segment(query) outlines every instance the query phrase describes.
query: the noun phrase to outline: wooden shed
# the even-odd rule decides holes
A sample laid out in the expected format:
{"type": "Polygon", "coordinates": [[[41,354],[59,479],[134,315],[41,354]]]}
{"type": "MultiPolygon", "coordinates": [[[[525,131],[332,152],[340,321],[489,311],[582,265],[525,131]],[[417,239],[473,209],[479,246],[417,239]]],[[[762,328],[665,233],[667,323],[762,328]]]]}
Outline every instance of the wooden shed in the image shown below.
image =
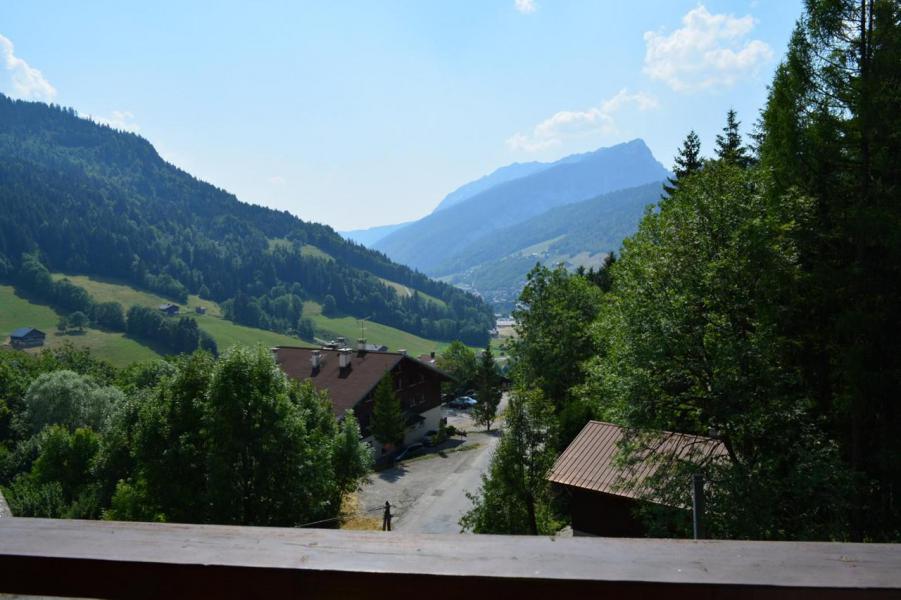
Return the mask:
{"type": "Polygon", "coordinates": [[[725,456],[726,452],[720,441],[706,437],[663,431],[646,434],[651,442],[644,458],[626,466],[618,460],[621,447],[626,435],[624,428],[614,424],[591,420],[558,458],[548,476],[549,481],[568,490],[571,495],[572,528],[575,535],[592,535],[614,537],[639,537],[645,535],[645,528],[634,514],[640,503],[653,497],[644,485],[657,472],[661,457],[692,462],[700,462],[725,456]]]}

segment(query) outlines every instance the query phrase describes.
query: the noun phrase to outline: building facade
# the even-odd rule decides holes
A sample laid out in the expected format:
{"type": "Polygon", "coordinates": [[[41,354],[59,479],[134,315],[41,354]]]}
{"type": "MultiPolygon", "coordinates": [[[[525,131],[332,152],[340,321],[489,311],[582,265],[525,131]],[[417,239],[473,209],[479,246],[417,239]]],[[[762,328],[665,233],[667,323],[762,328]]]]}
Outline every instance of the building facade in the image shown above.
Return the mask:
{"type": "Polygon", "coordinates": [[[394,449],[380,446],[372,437],[370,425],[374,404],[375,389],[383,378],[390,373],[405,416],[407,427],[404,441],[405,445],[418,441],[429,431],[438,429],[443,417],[441,402],[441,384],[451,378],[432,366],[399,352],[368,351],[365,344],[358,349],[325,347],[321,348],[279,347],[272,349],[275,359],[280,368],[290,377],[299,381],[309,380],[317,390],[327,392],[336,418],[342,418],[347,410],[353,410],[359,423],[364,440],[373,446],[375,457],[380,458],[394,449]]]}

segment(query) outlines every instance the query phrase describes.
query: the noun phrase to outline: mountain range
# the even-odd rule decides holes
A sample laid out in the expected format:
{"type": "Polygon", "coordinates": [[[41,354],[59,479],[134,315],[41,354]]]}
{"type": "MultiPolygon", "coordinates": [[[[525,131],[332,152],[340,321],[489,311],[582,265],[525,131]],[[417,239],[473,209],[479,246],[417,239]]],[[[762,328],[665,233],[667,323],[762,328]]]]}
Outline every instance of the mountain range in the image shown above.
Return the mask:
{"type": "Polygon", "coordinates": [[[344,239],[328,226],[306,222],[286,212],[243,203],[232,194],[200,180],[164,161],[145,138],[80,118],[73,109],[0,97],[0,280],[16,281],[26,255],[40,261],[51,271],[113,278],[178,300],[194,293],[222,304],[225,317],[244,325],[286,333],[297,332],[304,301],[316,301],[328,316],[364,318],[430,339],[485,344],[493,323],[492,309],[477,297],[389,260],[385,255],[344,239]]]}
{"type": "MultiPolygon", "coordinates": [[[[447,195],[431,214],[415,222],[372,229],[363,242],[384,253],[392,259],[457,285],[477,291],[496,303],[504,303],[515,297],[529,269],[539,262],[549,264],[561,262],[569,266],[598,266],[606,253],[617,249],[624,238],[634,231],[646,205],[656,202],[661,193],[661,184],[671,173],[655,159],[643,140],[635,140],[586,153],[568,156],[551,163],[514,163],[464,185],[447,195]]],[[[362,240],[359,232],[345,232],[346,236],[362,240]]]]}

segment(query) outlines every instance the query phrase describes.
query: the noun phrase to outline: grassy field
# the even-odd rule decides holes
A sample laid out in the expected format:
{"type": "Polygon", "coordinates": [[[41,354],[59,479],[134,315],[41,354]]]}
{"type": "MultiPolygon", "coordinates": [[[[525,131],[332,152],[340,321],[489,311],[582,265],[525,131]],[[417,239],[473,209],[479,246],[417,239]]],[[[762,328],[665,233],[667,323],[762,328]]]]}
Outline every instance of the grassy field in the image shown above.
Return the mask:
{"type": "MultiPolygon", "coordinates": [[[[216,302],[191,295],[182,312],[196,319],[199,327],[213,337],[221,351],[235,344],[249,345],[260,343],[267,346],[288,345],[307,345],[315,342],[272,332],[238,325],[221,317],[221,308],[216,302]],[[196,306],[207,307],[207,314],[200,315],[193,312],[196,306]]],[[[126,310],[133,305],[153,307],[172,300],[151,292],[137,289],[124,282],[81,275],[66,275],[57,273],[52,275],[56,280],[66,277],[86,290],[95,300],[120,302],[126,310]]],[[[390,350],[406,349],[412,356],[442,350],[447,344],[430,340],[383,325],[367,321],[365,325],[367,339],[372,343],[388,346],[390,350]]],[[[328,317],[322,314],[320,303],[309,301],[304,303],[304,315],[313,321],[319,337],[343,336],[354,342],[360,335],[359,320],[353,317],[328,317]]],[[[47,332],[54,330],[58,316],[48,307],[36,307],[52,314],[36,326],[47,332]]],[[[127,338],[123,339],[141,350],[141,358],[156,356],[153,350],[127,338]]],[[[90,330],[85,336],[69,337],[79,344],[93,341],[94,330],[90,330]]],[[[115,358],[113,354],[104,351],[101,355],[105,358],[115,358]]],[[[127,364],[131,360],[121,359],[116,364],[127,364]]],[[[125,336],[95,332],[106,336],[125,336]]],[[[134,356],[137,352],[133,350],[125,355],[134,356]]],[[[9,331],[22,325],[16,324],[9,331]]]]}
{"type": "MultiPolygon", "coordinates": [[[[68,341],[80,347],[87,347],[97,356],[117,366],[125,366],[134,362],[159,357],[153,350],[130,338],[121,333],[103,331],[87,327],[83,333],[61,334],[55,329],[60,316],[48,306],[34,303],[28,299],[16,294],[13,287],[0,284],[0,337],[5,342],[11,332],[20,327],[35,327],[48,335],[44,347],[51,348],[59,346],[68,341]]],[[[41,348],[34,348],[27,352],[39,352],[41,348]]]]}
{"type": "MultiPolygon", "coordinates": [[[[199,327],[214,338],[220,350],[224,350],[235,344],[250,345],[260,343],[267,346],[286,345],[296,345],[305,343],[298,338],[272,332],[238,325],[221,317],[221,308],[216,302],[191,295],[183,313],[196,319],[199,327]],[[207,308],[207,314],[201,315],[194,312],[196,306],[203,306],[207,308]]],[[[92,298],[120,302],[126,310],[133,305],[152,307],[171,300],[153,293],[136,289],[122,282],[79,275],[75,276],[66,276],[62,274],[53,274],[54,279],[67,277],[74,283],[86,289],[92,298]]]]}
{"type": "MultiPolygon", "coordinates": [[[[430,340],[381,324],[365,321],[365,336],[369,343],[388,346],[391,351],[405,349],[413,356],[441,350],[448,344],[430,340]]],[[[360,337],[361,332],[360,321],[353,317],[327,317],[323,315],[321,305],[315,302],[309,301],[304,303],[304,317],[310,318],[318,331],[326,331],[336,336],[341,336],[353,341],[360,337]]],[[[328,337],[318,333],[319,337],[328,337]]]]}
{"type": "MultiPolygon", "coordinates": [[[[387,286],[395,289],[400,297],[412,297],[414,289],[404,285],[384,278],[378,277],[379,280],[387,286]]],[[[424,299],[444,307],[446,303],[440,299],[418,290],[419,295],[424,299]]]]}
{"type": "Polygon", "coordinates": [[[332,256],[313,245],[306,244],[301,247],[301,254],[302,256],[318,258],[328,261],[333,261],[334,259],[332,256]]]}
{"type": "MultiPolygon", "coordinates": [[[[177,302],[173,299],[164,297],[151,292],[142,291],[130,286],[130,284],[111,279],[92,277],[81,275],[66,275],[55,272],[52,276],[55,281],[66,277],[75,284],[85,289],[95,300],[104,301],[115,301],[120,303],[126,311],[133,305],[152,307],[168,302],[177,302]]],[[[219,306],[215,301],[203,299],[195,295],[189,295],[187,309],[191,314],[198,305],[207,308],[207,314],[211,316],[221,316],[221,311],[219,306]]],[[[202,316],[194,314],[195,318],[202,316]]]]}

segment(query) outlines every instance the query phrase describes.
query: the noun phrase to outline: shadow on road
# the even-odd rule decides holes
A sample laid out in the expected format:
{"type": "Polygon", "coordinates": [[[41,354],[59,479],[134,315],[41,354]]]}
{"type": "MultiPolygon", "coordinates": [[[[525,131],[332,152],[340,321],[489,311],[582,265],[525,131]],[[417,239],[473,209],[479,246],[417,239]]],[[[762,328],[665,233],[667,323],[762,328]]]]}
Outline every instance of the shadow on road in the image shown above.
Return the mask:
{"type": "Polygon", "coordinates": [[[399,462],[393,466],[385,469],[377,473],[375,477],[387,482],[394,482],[400,479],[407,473],[407,469],[403,462],[399,462]]]}

